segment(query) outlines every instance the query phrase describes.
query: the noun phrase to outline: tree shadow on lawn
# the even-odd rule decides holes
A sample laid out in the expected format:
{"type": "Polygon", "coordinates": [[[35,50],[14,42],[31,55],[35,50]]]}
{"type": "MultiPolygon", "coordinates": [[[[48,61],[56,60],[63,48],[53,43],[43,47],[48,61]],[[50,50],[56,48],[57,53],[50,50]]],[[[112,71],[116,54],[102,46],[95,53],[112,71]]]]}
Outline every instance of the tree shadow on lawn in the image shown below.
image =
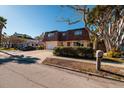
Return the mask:
{"type": "Polygon", "coordinates": [[[5,58],[0,58],[0,64],[4,64],[10,62],[12,62],[20,64],[33,64],[37,62],[37,60],[41,60],[38,58],[33,57],[29,56],[25,56],[21,55],[19,56],[12,56],[5,58]]]}

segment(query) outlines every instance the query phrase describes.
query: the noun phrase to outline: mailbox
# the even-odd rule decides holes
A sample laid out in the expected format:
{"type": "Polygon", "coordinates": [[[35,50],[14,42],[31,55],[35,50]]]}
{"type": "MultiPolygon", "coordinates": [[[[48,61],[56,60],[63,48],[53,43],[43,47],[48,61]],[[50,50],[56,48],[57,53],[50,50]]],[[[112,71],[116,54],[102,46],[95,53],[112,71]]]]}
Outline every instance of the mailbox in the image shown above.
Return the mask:
{"type": "Polygon", "coordinates": [[[101,58],[102,60],[103,54],[104,52],[101,50],[97,50],[96,53],[96,70],[100,70],[101,68],[101,58]]]}
{"type": "Polygon", "coordinates": [[[96,58],[102,58],[103,56],[103,51],[101,50],[97,50],[96,53],[96,58]]]}

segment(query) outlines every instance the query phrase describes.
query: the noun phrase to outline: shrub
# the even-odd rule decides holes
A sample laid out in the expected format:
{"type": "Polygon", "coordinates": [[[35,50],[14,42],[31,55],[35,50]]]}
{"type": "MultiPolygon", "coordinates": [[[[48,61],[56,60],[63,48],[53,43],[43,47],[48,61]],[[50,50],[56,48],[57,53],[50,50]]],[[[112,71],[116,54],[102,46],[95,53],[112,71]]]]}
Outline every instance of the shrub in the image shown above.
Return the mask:
{"type": "Polygon", "coordinates": [[[112,57],[116,57],[117,58],[121,57],[121,53],[117,52],[114,52],[112,56],[112,57]]]}
{"type": "Polygon", "coordinates": [[[121,53],[116,51],[115,52],[113,51],[109,51],[107,54],[108,57],[112,57],[117,58],[121,57],[121,53]]]}
{"type": "Polygon", "coordinates": [[[36,49],[39,50],[43,50],[44,48],[44,46],[37,46],[36,49]]]}
{"type": "Polygon", "coordinates": [[[124,56],[124,52],[122,52],[122,56],[124,56]]]}
{"type": "Polygon", "coordinates": [[[94,52],[92,48],[78,47],[58,47],[54,48],[54,49],[53,53],[57,56],[62,56],[69,57],[82,58],[93,58],[93,54],[94,52]]]}
{"type": "Polygon", "coordinates": [[[54,54],[58,56],[65,56],[74,57],[76,54],[76,52],[74,48],[70,47],[56,47],[54,50],[54,54]]]}

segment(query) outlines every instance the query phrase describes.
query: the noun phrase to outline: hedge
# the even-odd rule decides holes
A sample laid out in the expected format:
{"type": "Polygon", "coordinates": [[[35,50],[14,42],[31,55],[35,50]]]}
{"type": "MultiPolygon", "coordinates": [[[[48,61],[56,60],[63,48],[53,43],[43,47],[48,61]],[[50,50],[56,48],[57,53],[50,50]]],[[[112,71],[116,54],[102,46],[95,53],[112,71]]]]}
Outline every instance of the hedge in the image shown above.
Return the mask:
{"type": "Polygon", "coordinates": [[[54,48],[54,52],[53,50],[54,55],[59,56],[69,57],[80,58],[93,58],[94,56],[94,50],[91,48],[80,47],[82,46],[78,47],[58,47],[54,48]]]}

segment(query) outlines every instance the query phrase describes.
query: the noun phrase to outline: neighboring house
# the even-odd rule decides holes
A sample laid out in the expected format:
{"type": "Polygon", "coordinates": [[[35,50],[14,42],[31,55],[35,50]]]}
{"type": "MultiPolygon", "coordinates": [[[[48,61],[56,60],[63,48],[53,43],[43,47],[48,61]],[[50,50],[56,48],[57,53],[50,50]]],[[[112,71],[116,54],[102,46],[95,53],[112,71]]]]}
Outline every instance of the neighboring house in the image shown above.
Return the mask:
{"type": "Polygon", "coordinates": [[[34,39],[30,36],[26,34],[20,34],[15,32],[14,35],[15,36],[19,38],[24,39],[24,41],[19,44],[19,48],[24,48],[30,46],[36,48],[38,46],[44,45],[42,43],[42,41],[34,39]]]}
{"type": "Polygon", "coordinates": [[[43,46],[44,45],[42,41],[43,40],[38,40],[34,39],[29,37],[31,36],[26,35],[26,39],[23,35],[24,34],[19,34],[15,33],[14,35],[5,37],[6,36],[3,36],[1,45],[3,46],[1,47],[10,48],[14,48],[21,49],[25,48],[29,46],[36,48],[38,46],[43,46]]]}
{"type": "Polygon", "coordinates": [[[52,49],[58,46],[81,46],[88,47],[90,43],[90,40],[88,30],[84,28],[79,28],[81,29],[74,29],[62,32],[56,31],[47,32],[45,33],[43,41],[45,42],[45,45],[46,49],[52,49]]]}
{"type": "Polygon", "coordinates": [[[34,40],[27,39],[23,41],[18,41],[21,39],[12,40],[8,39],[10,40],[6,40],[6,41],[2,43],[2,46],[8,48],[15,48],[22,49],[29,46],[36,48],[34,47],[38,46],[38,41],[34,40]]]}
{"type": "Polygon", "coordinates": [[[38,46],[37,45],[37,42],[34,40],[27,39],[27,41],[26,39],[24,43],[23,41],[20,45],[21,48],[24,48],[29,46],[34,47],[38,46]]]}
{"type": "Polygon", "coordinates": [[[20,38],[30,39],[34,39],[32,37],[26,34],[21,34],[16,32],[12,35],[20,38]]]}
{"type": "Polygon", "coordinates": [[[24,48],[30,46],[36,48],[38,46],[43,46],[43,42],[38,40],[28,39],[26,41],[21,43],[20,46],[20,48],[24,48]]]}

